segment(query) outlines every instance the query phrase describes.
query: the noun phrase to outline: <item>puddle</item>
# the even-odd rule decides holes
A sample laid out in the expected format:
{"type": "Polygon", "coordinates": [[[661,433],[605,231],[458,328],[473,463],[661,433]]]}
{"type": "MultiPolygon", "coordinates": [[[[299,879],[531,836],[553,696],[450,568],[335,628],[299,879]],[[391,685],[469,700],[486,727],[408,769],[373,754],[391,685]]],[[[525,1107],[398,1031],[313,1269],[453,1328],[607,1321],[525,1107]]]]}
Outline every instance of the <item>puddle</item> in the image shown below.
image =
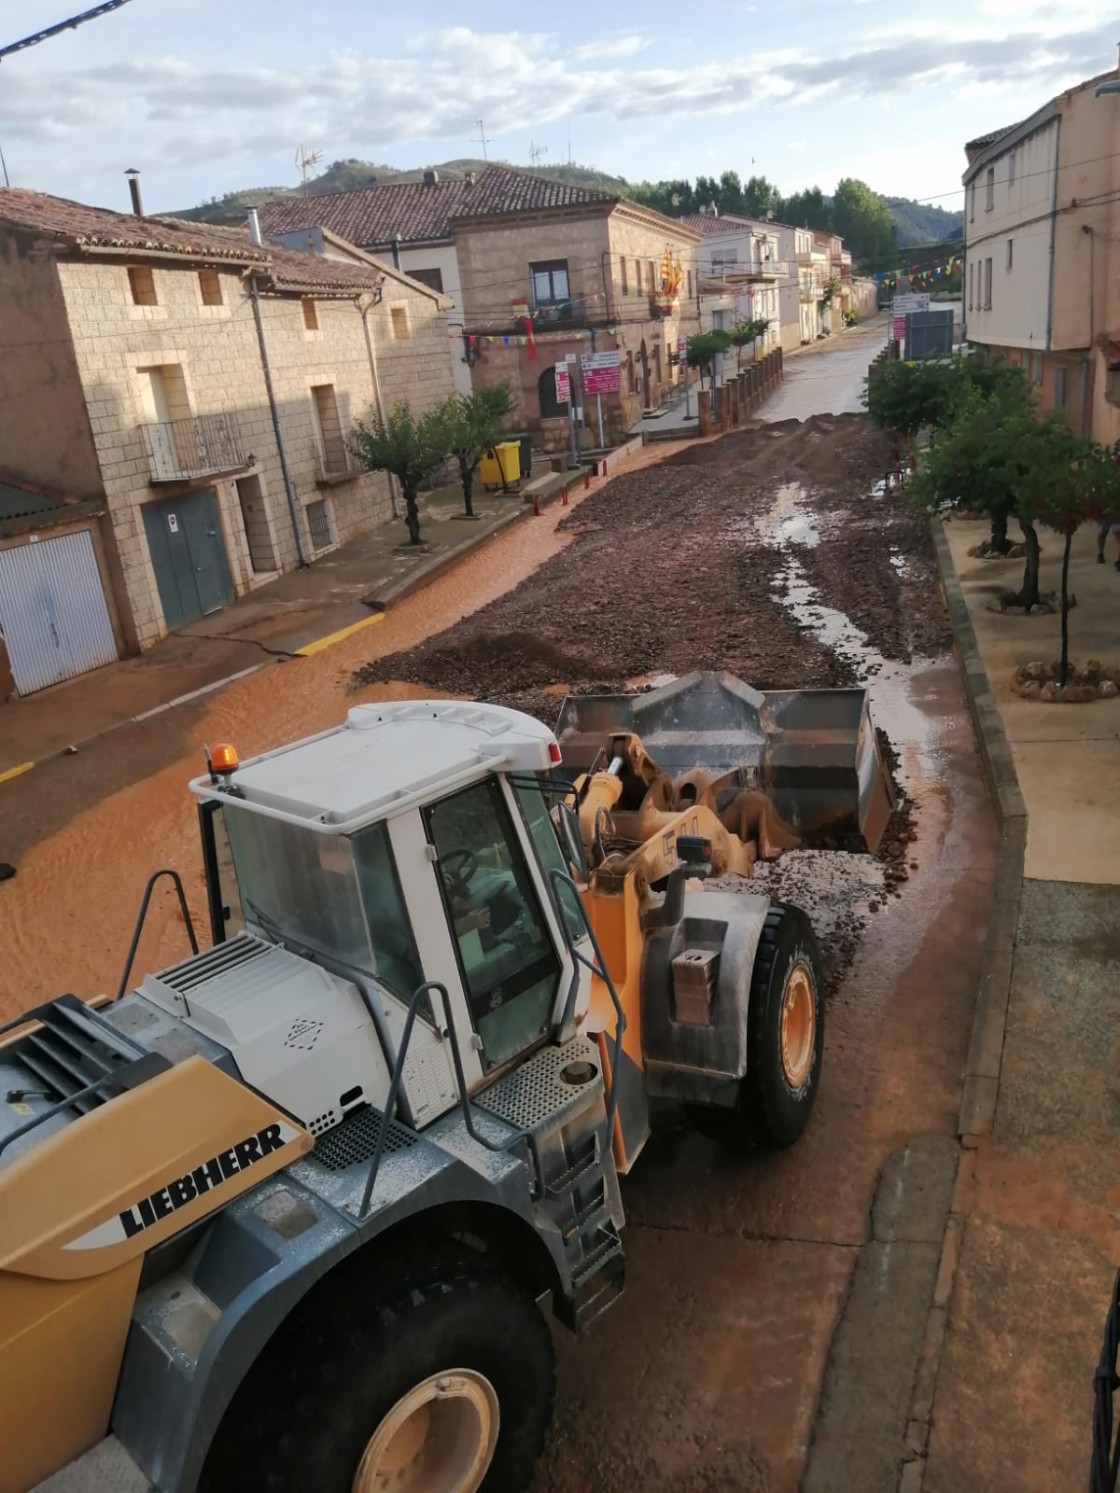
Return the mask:
{"type": "Polygon", "coordinates": [[[821,538],[814,515],[800,506],[806,490],[799,482],[780,486],[768,512],[755,522],[755,529],[767,543],[780,547],[791,544],[814,548],[818,546],[821,538]]]}
{"type": "Polygon", "coordinates": [[[896,551],[891,551],[889,558],[889,562],[900,577],[905,578],[910,575],[910,568],[909,563],[905,557],[896,551]]]}

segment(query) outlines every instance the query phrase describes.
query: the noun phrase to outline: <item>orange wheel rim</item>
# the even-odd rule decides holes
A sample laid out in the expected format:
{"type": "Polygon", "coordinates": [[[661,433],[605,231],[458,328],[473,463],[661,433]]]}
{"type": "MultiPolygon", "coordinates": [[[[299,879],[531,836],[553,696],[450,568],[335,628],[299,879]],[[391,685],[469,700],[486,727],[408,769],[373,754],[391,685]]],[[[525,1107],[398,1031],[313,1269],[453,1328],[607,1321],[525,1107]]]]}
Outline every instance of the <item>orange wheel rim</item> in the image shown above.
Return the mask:
{"type": "Polygon", "coordinates": [[[814,982],[810,971],[804,963],[798,962],[790,971],[783,992],[780,1025],[781,1062],[784,1076],[789,1087],[796,1091],[804,1086],[812,1067],[815,1043],[816,1015],[814,982]]]}

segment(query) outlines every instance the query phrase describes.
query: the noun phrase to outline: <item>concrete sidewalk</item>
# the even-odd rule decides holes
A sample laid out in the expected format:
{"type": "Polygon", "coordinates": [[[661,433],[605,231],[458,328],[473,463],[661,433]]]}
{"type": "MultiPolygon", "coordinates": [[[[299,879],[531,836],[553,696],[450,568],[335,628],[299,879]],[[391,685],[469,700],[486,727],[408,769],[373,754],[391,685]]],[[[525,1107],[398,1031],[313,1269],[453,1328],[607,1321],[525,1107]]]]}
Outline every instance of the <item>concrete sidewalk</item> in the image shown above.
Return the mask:
{"type": "MultiPolygon", "coordinates": [[[[931,1386],[932,1423],[914,1439],[901,1486],[907,1493],[958,1493],[962,1487],[1044,1493],[1086,1487],[1091,1440],[1092,1384],[1120,1243],[1118,1164],[1120,1019],[1120,701],[1067,705],[1022,701],[1008,687],[1016,665],[1058,657],[1057,617],[1005,617],[988,609],[993,595],[1016,584],[1022,562],[972,560],[966,550],[986,537],[986,524],[952,521],[938,540],[945,584],[992,786],[1003,817],[1004,845],[960,1116],[962,1161],[942,1253],[943,1290],[931,1309],[925,1377],[931,1386]]],[[[1111,564],[1097,565],[1094,528],[1076,535],[1070,585],[1079,599],[1070,623],[1073,660],[1120,663],[1120,577],[1111,564]]],[[[1056,585],[1061,542],[1044,534],[1043,590],[1056,585]]]]}
{"type": "MultiPolygon", "coordinates": [[[[410,548],[403,519],[394,520],[338,548],[304,570],[294,571],[249,593],[225,609],[185,625],[142,656],[125,659],[0,708],[0,784],[47,759],[124,725],[193,699],[280,659],[315,652],[380,619],[385,608],[533,509],[523,493],[485,493],[476,480],[473,521],[466,519],[459,487],[444,487],[420,498],[422,547],[410,548]]],[[[579,473],[540,478],[532,484],[543,502],[554,498],[566,483],[580,480],[579,473]]]]}

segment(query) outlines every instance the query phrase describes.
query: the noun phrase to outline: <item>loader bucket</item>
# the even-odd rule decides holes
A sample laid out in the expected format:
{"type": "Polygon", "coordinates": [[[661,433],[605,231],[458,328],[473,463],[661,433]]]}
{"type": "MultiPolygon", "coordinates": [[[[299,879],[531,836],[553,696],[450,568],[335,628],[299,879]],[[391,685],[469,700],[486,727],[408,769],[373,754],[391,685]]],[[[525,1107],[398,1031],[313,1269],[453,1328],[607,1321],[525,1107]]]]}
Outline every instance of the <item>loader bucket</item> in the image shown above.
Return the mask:
{"type": "Polygon", "coordinates": [[[874,852],[878,846],[893,806],[892,789],[871,721],[866,690],[847,689],[759,692],[728,673],[694,673],[642,694],[566,697],[556,726],[566,768],[573,776],[589,770],[613,733],[634,732],[658,766],[675,778],[699,767],[737,788],[752,788],[768,793],[781,816],[796,827],[807,844],[826,842],[874,852]]]}

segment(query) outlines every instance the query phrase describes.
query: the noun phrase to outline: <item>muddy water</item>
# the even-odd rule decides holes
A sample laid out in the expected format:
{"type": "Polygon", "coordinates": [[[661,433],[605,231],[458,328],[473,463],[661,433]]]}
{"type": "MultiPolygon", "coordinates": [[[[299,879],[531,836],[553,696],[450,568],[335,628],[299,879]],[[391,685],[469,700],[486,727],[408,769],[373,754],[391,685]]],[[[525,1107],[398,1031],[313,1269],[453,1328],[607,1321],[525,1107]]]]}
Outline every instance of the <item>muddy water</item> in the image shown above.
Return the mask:
{"type": "MultiPolygon", "coordinates": [[[[538,517],[528,517],[391,610],[382,621],[318,655],[273,666],[235,684],[193,710],[183,708],[107,737],[77,758],[64,758],[0,789],[0,812],[30,827],[16,878],[2,886],[0,934],[5,956],[0,967],[0,1019],[67,990],[86,997],[116,988],[148,873],[161,865],[182,871],[192,915],[205,938],[205,907],[198,851],[194,801],[185,784],[203,769],[203,744],[230,740],[244,757],[341,722],[349,704],[368,699],[431,696],[439,691],[389,683],[348,694],[349,675],[362,662],[412,647],[514,587],[572,540],[556,528],[570,510],[556,503],[538,517]],[[73,803],[72,816],[60,829],[35,843],[35,825],[60,820],[59,802],[73,803]]],[[[137,973],[167,964],[187,952],[186,935],[171,891],[158,890],[136,962],[137,973]]],[[[651,465],[678,448],[669,445],[644,449],[625,463],[622,471],[651,465]]],[[[572,495],[572,508],[590,495],[581,489],[572,495]]],[[[593,480],[590,494],[605,484],[593,480]]]]}

